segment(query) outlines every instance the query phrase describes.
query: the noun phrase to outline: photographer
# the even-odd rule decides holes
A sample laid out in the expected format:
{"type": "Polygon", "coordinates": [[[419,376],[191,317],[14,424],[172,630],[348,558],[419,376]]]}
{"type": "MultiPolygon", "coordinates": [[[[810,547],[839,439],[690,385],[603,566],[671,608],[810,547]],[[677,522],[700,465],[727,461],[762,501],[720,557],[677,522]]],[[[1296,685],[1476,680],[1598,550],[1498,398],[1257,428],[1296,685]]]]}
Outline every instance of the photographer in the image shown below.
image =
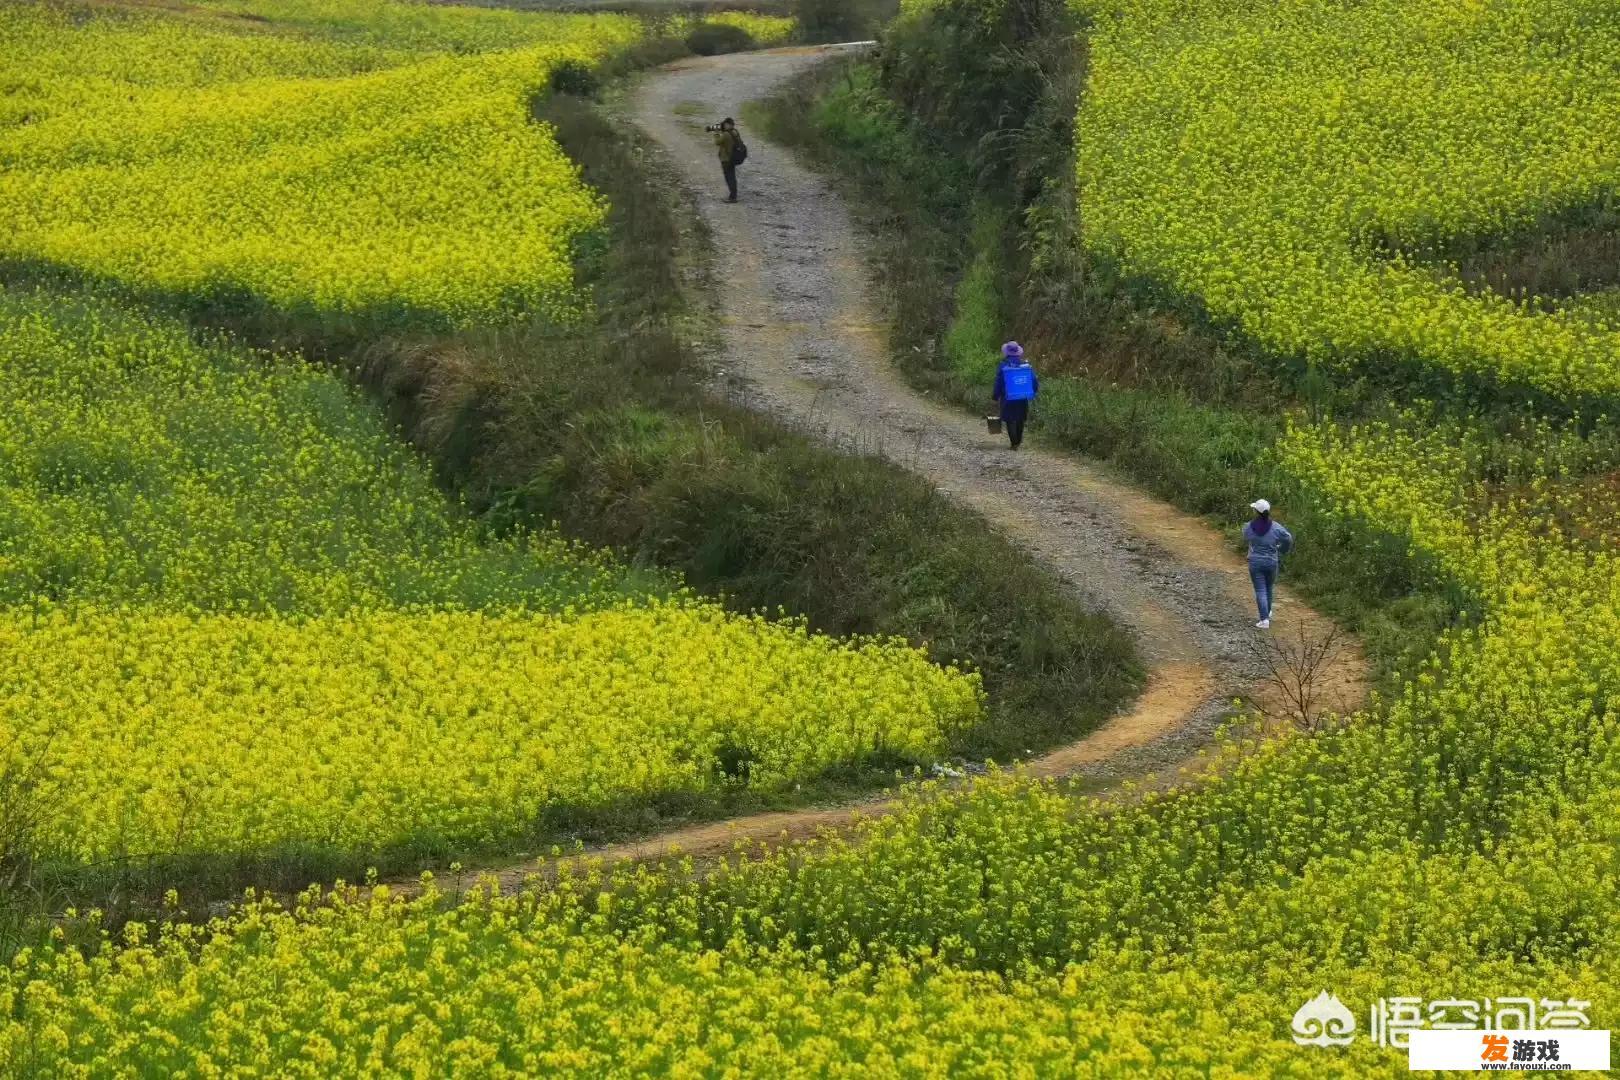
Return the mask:
{"type": "Polygon", "coordinates": [[[718,125],[707,126],[705,130],[713,135],[728,191],[727,202],[734,203],[738,201],[738,191],[736,175],[736,166],[742,161],[745,150],[733,118],[727,117],[718,125]]]}

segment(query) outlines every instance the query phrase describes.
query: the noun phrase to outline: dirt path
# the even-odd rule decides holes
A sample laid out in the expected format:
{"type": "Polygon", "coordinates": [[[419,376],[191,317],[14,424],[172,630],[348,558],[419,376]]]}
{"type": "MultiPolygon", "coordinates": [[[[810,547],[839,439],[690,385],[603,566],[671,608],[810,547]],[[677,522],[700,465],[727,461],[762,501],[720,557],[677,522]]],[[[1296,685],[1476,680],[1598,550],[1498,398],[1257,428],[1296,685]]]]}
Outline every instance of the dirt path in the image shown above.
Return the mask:
{"type": "MultiPolygon", "coordinates": [[[[928,478],[938,489],[979,511],[1067,582],[1086,604],[1103,609],[1133,631],[1149,669],[1148,687],[1130,709],[1081,739],[1029,762],[1034,776],[1083,776],[1104,787],[1122,778],[1170,772],[1196,759],[1234,696],[1265,699],[1264,662],[1256,650],[1252,592],[1242,559],[1209,524],[1140,492],[1089,464],[1027,444],[1016,455],[978,419],[925,399],[906,385],[886,357],[884,327],[872,303],[863,243],[845,208],[824,180],[755,132],[747,132],[750,160],[741,168],[742,200],[728,205],[711,139],[701,130],[825,57],[829,50],[800,48],[686,60],[651,74],[640,84],[631,105],[633,119],[661,146],[713,235],[718,310],[723,313],[722,353],[717,362],[729,394],[842,447],[882,455],[928,478]]],[[[723,855],[741,841],[775,843],[847,828],[862,817],[882,814],[891,801],[882,797],[854,806],[765,813],[668,831],[639,841],[588,850],[610,861],[655,857],[677,851],[696,857],[723,855]]],[[[1366,663],[1352,647],[1339,662],[1320,700],[1341,711],[1359,705],[1366,694],[1366,663]]],[[[1324,634],[1331,625],[1285,589],[1277,605],[1277,633],[1324,634]]],[[[503,887],[514,887],[540,868],[534,861],[496,872],[503,887]]]]}
{"type": "MultiPolygon", "coordinates": [[[[1212,527],[1070,456],[1028,444],[1015,454],[977,418],[919,396],[888,362],[882,318],[873,307],[865,241],[825,179],[755,132],[746,132],[751,158],[740,169],[742,200],[728,205],[712,142],[702,129],[838,50],[836,46],[735,54],[678,62],[644,79],[631,104],[633,118],[665,151],[713,234],[717,299],[725,332],[720,367],[732,395],[850,450],[880,454],[928,478],[938,489],[976,509],[1059,574],[1089,605],[1103,609],[1134,632],[1151,671],[1149,688],[1133,709],[1081,742],[1042,759],[1035,768],[1055,774],[1077,771],[1131,749],[1162,743],[1157,761],[1171,765],[1204,736],[1233,694],[1249,694],[1258,675],[1252,595],[1243,561],[1212,527]]],[[[1329,624],[1285,589],[1278,606],[1276,627],[1325,632],[1329,624]]],[[[1357,656],[1345,665],[1335,694],[1345,705],[1357,702],[1365,671],[1357,656]]]]}

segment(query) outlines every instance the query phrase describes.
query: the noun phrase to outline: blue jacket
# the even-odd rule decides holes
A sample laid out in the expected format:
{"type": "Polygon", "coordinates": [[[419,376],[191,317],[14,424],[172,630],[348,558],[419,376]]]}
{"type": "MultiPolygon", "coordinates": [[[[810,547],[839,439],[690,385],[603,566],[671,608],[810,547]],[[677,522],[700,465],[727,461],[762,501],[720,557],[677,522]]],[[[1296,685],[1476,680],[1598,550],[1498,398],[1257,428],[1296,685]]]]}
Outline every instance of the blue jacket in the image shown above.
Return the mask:
{"type": "Polygon", "coordinates": [[[1270,566],[1279,566],[1281,556],[1286,555],[1293,547],[1293,538],[1290,532],[1279,522],[1272,520],[1270,529],[1263,536],[1256,533],[1254,528],[1255,522],[1252,520],[1244,526],[1243,537],[1248,546],[1248,557],[1251,565],[1270,566]]]}
{"type": "MultiPolygon", "coordinates": [[[[995,377],[992,394],[992,399],[996,401],[1005,401],[1005,371],[1010,367],[1028,364],[1026,360],[1019,360],[1005,359],[999,364],[995,377]]],[[[1036,395],[1039,391],[1039,378],[1032,373],[1032,381],[1036,395]]]]}

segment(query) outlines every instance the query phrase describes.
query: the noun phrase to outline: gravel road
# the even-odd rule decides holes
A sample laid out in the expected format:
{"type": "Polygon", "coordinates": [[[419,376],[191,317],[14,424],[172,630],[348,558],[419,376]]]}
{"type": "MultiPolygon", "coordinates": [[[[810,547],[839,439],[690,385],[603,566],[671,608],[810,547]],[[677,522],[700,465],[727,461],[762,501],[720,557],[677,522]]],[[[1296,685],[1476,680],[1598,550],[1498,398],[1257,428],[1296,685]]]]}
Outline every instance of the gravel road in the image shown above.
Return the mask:
{"type": "MultiPolygon", "coordinates": [[[[632,118],[664,151],[712,233],[723,346],[715,362],[732,396],[851,451],[879,454],[928,478],[941,491],[979,511],[1063,578],[1090,606],[1104,610],[1134,633],[1152,675],[1142,699],[1088,741],[1109,751],[1099,757],[1074,746],[1054,772],[1138,771],[1173,763],[1203,743],[1233,695],[1250,695],[1263,671],[1254,649],[1253,600],[1243,560],[1208,523],[1158,501],[1092,465],[1027,443],[1015,454],[976,417],[922,396],[907,385],[887,356],[885,327],[876,305],[867,243],[828,180],[755,131],[745,131],[750,157],[740,169],[741,201],[728,205],[713,145],[701,127],[773,93],[781,83],[844,47],[742,53],[681,61],[643,79],[630,105],[632,118]]],[[[1276,617],[1277,633],[1302,624],[1319,633],[1328,623],[1284,589],[1276,617]]],[[[1350,704],[1361,683],[1359,657],[1350,657],[1339,680],[1350,704]]]]}
{"type": "MultiPolygon", "coordinates": [[[[925,398],[906,385],[889,358],[864,239],[828,181],[755,132],[745,132],[750,158],[741,168],[742,201],[729,205],[712,141],[701,128],[772,92],[781,82],[830,55],[827,48],[799,48],[686,60],[647,74],[630,102],[631,118],[657,143],[713,236],[714,284],[723,332],[715,362],[723,392],[846,450],[881,455],[926,477],[941,491],[978,511],[1062,578],[1087,605],[1106,611],[1134,633],[1149,670],[1148,686],[1135,702],[1100,728],[1027,763],[1033,776],[1085,778],[1110,788],[1123,778],[1166,776],[1197,761],[1234,696],[1274,701],[1255,642],[1253,598],[1242,558],[1210,524],[1143,493],[1097,466],[1026,442],[1016,454],[978,418],[925,398]]],[[[886,798],[851,806],[764,813],[686,827],[585,852],[607,860],[655,858],[676,851],[698,858],[724,855],[741,841],[772,845],[845,829],[894,805],[886,798]]],[[[1351,642],[1320,689],[1323,704],[1341,711],[1360,706],[1367,692],[1367,664],[1351,642]]],[[[1278,601],[1274,634],[1322,635],[1331,624],[1284,588],[1278,601]]],[[[490,872],[501,889],[515,889],[547,865],[532,860],[490,872]]],[[[414,893],[414,882],[400,881],[395,889],[414,893]]]]}

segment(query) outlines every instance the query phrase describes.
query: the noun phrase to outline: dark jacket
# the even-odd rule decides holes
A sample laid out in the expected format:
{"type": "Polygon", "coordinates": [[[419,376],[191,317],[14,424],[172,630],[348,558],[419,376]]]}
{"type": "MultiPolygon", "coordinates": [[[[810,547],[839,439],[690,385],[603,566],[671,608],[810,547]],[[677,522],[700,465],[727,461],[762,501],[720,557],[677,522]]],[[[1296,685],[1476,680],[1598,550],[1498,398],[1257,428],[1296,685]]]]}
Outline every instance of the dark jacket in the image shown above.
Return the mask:
{"type": "Polygon", "coordinates": [[[731,165],[735,151],[737,136],[735,130],[722,130],[714,133],[714,140],[716,144],[719,159],[723,165],[731,165]]]}

